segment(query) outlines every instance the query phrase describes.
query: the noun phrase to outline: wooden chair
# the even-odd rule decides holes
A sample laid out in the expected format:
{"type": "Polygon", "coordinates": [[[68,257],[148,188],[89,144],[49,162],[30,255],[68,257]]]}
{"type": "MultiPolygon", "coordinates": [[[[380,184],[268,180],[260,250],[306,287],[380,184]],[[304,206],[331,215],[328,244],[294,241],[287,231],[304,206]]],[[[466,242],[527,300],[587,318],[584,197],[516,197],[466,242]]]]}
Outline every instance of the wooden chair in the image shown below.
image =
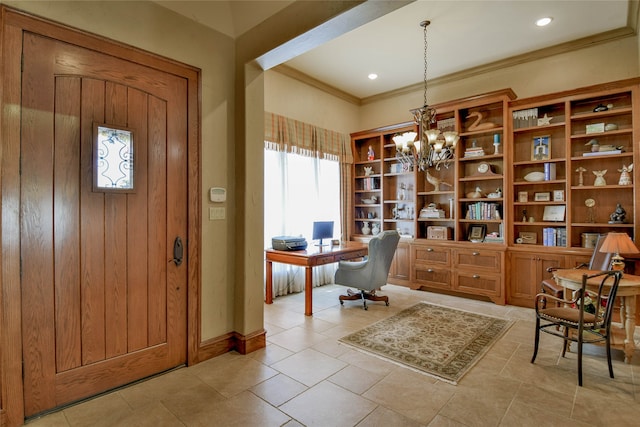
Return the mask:
{"type": "MultiPolygon", "coordinates": [[[[589,270],[597,270],[604,271],[610,269],[612,254],[600,252],[599,250],[603,243],[606,237],[606,235],[599,235],[597,240],[589,263],[583,263],[573,268],[585,268],[589,270]]],[[[555,297],[560,299],[564,298],[564,289],[557,283],[553,277],[545,279],[541,281],[541,293],[547,293],[555,297]]],[[[546,271],[550,273],[556,270],[558,268],[550,267],[546,271]]],[[[547,303],[543,300],[543,305],[547,303]]]]}
{"type": "Polygon", "coordinates": [[[591,275],[583,274],[582,279],[582,286],[580,290],[575,292],[575,298],[571,300],[557,298],[548,294],[542,293],[537,294],[535,304],[536,324],[534,350],[531,363],[535,361],[538,351],[540,331],[563,338],[564,342],[562,353],[564,358],[569,342],[576,342],[578,347],[578,384],[582,387],[582,363],[583,343],[605,342],[608,366],[610,377],[614,378],[612,365],[610,344],[611,324],[614,302],[619,283],[623,275],[622,271],[604,271],[604,272],[591,275]],[[584,308],[587,295],[592,299],[595,309],[595,313],[586,312],[584,308]],[[558,302],[559,306],[548,308],[543,308],[543,302],[546,298],[558,302]],[[587,291],[587,282],[591,283],[599,281],[597,294],[593,291],[587,291]]]}
{"type": "Polygon", "coordinates": [[[388,297],[376,295],[376,290],[386,284],[391,264],[400,236],[396,230],[386,230],[375,236],[369,241],[367,258],[363,261],[340,261],[335,276],[335,283],[356,288],[360,291],[347,290],[347,295],[339,295],[340,304],[344,305],[344,300],[357,300],[362,299],[365,311],[367,308],[366,300],[383,301],[389,306],[388,297]]]}

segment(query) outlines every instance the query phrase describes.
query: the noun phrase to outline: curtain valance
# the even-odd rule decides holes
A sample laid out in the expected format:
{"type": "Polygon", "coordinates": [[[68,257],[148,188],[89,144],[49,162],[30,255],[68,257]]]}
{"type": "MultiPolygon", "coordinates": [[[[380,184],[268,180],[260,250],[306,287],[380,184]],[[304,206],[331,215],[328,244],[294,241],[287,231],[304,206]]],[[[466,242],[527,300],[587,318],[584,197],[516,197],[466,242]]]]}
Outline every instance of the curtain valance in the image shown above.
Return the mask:
{"type": "Polygon", "coordinates": [[[329,130],[272,113],[265,112],[265,148],[270,150],[285,151],[302,155],[339,161],[343,163],[353,163],[349,136],[335,131],[329,130]]]}

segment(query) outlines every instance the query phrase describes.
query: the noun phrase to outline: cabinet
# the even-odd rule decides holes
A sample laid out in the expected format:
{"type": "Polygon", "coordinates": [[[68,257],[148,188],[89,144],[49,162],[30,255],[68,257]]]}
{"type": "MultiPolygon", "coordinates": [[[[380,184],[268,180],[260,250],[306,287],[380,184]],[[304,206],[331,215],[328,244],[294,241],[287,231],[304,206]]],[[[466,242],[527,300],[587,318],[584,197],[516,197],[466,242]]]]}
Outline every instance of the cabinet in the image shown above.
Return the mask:
{"type": "Polygon", "coordinates": [[[613,231],[626,232],[635,240],[638,215],[635,205],[638,170],[631,170],[626,175],[628,179],[622,179],[623,170],[638,162],[638,150],[634,143],[638,136],[638,78],[511,102],[509,109],[512,121],[511,150],[508,161],[512,166],[513,174],[511,208],[508,223],[511,230],[508,303],[530,307],[549,266],[568,268],[589,260],[593,249],[587,246],[590,238],[613,231]],[[623,221],[616,221],[614,213],[619,204],[626,213],[623,221]]]}
{"type": "Polygon", "coordinates": [[[627,232],[634,239],[637,220],[634,184],[638,170],[627,172],[628,179],[621,179],[624,169],[629,169],[638,155],[633,143],[637,138],[637,104],[638,90],[637,81],[624,81],[535,99],[514,101],[510,108],[513,124],[511,162],[513,169],[513,193],[511,223],[514,240],[511,244],[572,248],[584,247],[590,236],[615,231],[627,232]],[[623,221],[616,221],[613,215],[618,205],[627,213],[623,221]]]}
{"type": "Polygon", "coordinates": [[[507,299],[508,304],[534,308],[535,294],[540,293],[540,284],[543,280],[552,276],[552,274],[547,272],[547,268],[567,268],[570,266],[566,262],[565,255],[551,254],[541,252],[513,251],[509,253],[509,276],[510,276],[507,299]]]}

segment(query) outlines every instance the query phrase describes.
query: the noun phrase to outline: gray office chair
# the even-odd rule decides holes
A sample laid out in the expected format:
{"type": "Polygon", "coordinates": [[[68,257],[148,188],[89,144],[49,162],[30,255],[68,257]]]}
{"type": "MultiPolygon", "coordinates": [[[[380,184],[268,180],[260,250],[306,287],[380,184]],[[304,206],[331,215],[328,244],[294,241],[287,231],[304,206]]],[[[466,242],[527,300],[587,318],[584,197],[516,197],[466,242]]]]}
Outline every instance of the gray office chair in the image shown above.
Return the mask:
{"type": "Polygon", "coordinates": [[[365,311],[367,308],[366,300],[377,301],[384,301],[388,307],[388,296],[379,296],[374,293],[386,284],[391,264],[400,236],[396,230],[386,230],[375,236],[369,241],[367,258],[362,261],[340,261],[335,276],[335,283],[356,288],[360,291],[347,290],[347,295],[339,295],[340,304],[344,305],[344,300],[355,300],[362,299],[365,311]]]}

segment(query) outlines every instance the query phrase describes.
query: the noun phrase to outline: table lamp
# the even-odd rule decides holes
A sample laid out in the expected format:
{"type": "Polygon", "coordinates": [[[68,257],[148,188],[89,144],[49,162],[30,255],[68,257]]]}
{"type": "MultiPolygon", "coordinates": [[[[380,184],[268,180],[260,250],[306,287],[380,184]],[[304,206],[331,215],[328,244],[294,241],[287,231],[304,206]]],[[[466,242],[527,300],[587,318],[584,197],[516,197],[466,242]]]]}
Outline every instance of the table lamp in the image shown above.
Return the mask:
{"type": "Polygon", "coordinates": [[[602,245],[599,250],[601,252],[614,254],[611,263],[611,270],[624,270],[624,258],[619,254],[623,253],[627,254],[640,253],[640,252],[627,233],[615,232],[609,232],[607,235],[602,245]]]}

